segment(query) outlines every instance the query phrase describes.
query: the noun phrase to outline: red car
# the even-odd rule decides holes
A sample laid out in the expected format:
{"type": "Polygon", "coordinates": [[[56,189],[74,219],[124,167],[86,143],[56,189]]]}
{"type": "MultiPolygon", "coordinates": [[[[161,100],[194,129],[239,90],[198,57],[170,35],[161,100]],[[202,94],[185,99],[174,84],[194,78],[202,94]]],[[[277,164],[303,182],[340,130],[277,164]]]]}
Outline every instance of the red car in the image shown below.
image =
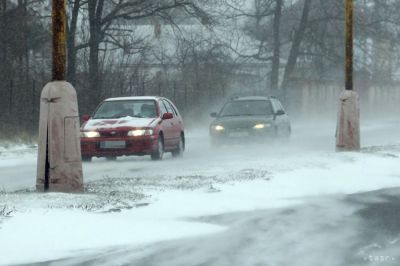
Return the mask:
{"type": "Polygon", "coordinates": [[[153,160],[162,160],[164,152],[171,152],[174,157],[182,155],[185,148],[185,138],[184,127],[182,118],[174,104],[168,99],[161,97],[142,97],[128,97],[110,98],[105,100],[100,104],[92,117],[86,115],[82,117],[83,123],[81,127],[81,146],[82,160],[89,161],[94,157],[105,157],[111,160],[116,159],[117,156],[130,155],[150,155],[153,160]]]}

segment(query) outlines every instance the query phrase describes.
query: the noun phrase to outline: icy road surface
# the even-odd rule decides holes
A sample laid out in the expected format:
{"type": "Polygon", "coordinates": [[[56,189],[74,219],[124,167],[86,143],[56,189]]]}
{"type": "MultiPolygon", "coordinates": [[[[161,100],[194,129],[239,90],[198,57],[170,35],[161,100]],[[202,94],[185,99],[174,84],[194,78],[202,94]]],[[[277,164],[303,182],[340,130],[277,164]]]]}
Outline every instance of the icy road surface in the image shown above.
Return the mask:
{"type": "Polygon", "coordinates": [[[249,144],[213,149],[209,147],[206,129],[187,132],[187,150],[183,159],[174,159],[167,155],[163,162],[153,162],[147,157],[124,157],[114,162],[98,159],[84,165],[84,176],[87,193],[80,195],[69,195],[57,193],[38,194],[34,192],[36,165],[36,151],[33,147],[0,148],[0,265],[27,264],[37,263],[44,265],[185,265],[236,265],[240,266],[295,265],[374,265],[378,263],[386,265],[400,265],[399,244],[398,189],[362,194],[382,189],[400,187],[400,124],[398,120],[388,120],[378,124],[373,121],[362,121],[362,153],[334,153],[334,124],[309,123],[293,125],[293,135],[289,143],[272,143],[268,145],[249,144]],[[375,208],[383,212],[376,214],[375,208]]]}

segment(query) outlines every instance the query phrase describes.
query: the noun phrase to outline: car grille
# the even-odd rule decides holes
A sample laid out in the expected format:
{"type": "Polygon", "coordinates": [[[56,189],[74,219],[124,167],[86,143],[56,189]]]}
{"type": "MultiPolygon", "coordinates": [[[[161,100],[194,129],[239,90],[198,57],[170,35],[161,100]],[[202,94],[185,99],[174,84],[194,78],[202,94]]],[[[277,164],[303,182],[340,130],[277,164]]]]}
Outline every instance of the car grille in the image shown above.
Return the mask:
{"type": "Polygon", "coordinates": [[[127,132],[125,131],[107,131],[105,132],[99,132],[101,137],[110,138],[119,137],[123,137],[127,136],[127,132]]]}

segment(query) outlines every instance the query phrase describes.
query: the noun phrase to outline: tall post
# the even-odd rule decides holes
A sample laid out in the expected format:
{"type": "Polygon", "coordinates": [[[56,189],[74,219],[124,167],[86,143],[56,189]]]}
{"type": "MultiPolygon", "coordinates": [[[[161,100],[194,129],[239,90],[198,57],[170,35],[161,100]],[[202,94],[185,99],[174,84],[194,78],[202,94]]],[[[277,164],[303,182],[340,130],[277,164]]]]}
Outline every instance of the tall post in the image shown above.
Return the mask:
{"type": "Polygon", "coordinates": [[[353,0],[346,0],[346,4],[345,8],[346,12],[345,19],[345,71],[345,89],[348,90],[353,90],[353,0]]]}
{"type": "Polygon", "coordinates": [[[345,0],[345,89],[340,96],[340,103],[336,134],[336,149],[339,151],[355,151],[360,149],[360,125],[359,121],[360,117],[359,106],[359,100],[358,93],[354,90],[353,79],[353,38],[354,40],[353,31],[354,27],[353,22],[354,21],[353,14],[353,0],[345,0]]]}
{"type": "Polygon", "coordinates": [[[66,19],[65,0],[53,0],[52,5],[52,17],[53,45],[52,53],[53,58],[52,77],[52,81],[60,81],[65,80],[66,53],[66,19]]]}
{"type": "Polygon", "coordinates": [[[65,80],[66,52],[66,23],[65,0],[53,0],[52,7],[53,55],[52,82],[48,83],[42,91],[40,102],[39,134],[38,147],[38,157],[36,187],[37,191],[72,192],[83,192],[83,184],[79,129],[80,127],[76,90],[65,80]]]}

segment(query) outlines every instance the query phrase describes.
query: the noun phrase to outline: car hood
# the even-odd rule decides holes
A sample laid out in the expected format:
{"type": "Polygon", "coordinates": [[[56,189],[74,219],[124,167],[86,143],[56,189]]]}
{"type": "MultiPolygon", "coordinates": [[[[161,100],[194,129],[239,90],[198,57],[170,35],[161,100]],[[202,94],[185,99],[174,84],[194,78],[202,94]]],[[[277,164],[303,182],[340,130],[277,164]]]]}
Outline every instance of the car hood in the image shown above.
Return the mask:
{"type": "Polygon", "coordinates": [[[212,124],[213,125],[222,125],[226,128],[236,129],[237,128],[250,128],[254,127],[254,125],[262,123],[273,123],[273,117],[271,116],[232,116],[228,117],[220,117],[215,120],[212,124]]]}
{"type": "Polygon", "coordinates": [[[121,128],[132,128],[153,127],[156,123],[159,118],[147,118],[125,117],[117,119],[91,119],[82,126],[82,130],[87,131],[105,130],[109,130],[121,128]]]}

